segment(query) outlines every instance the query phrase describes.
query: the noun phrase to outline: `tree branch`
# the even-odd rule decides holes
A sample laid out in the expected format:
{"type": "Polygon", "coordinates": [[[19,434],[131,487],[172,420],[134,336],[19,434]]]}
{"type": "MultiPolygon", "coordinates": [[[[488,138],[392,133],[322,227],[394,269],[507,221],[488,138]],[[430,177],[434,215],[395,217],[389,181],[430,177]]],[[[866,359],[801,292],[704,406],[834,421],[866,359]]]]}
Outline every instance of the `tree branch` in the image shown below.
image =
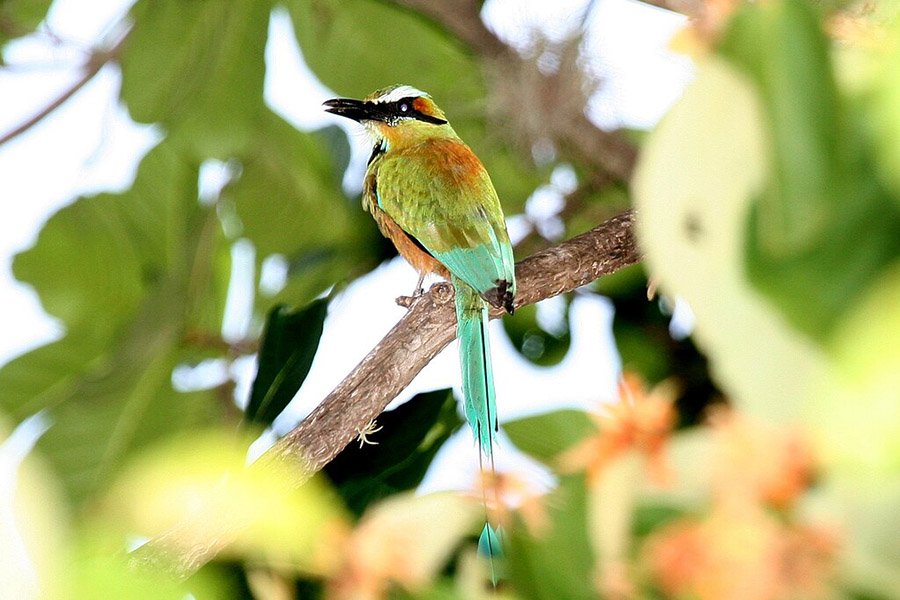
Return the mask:
{"type": "Polygon", "coordinates": [[[82,68],[83,74],[79,79],[42,109],[15,128],[0,136],[0,147],[26,132],[39,123],[73,96],[95,77],[108,62],[117,58],[128,35],[124,35],[112,48],[104,50],[95,50],[82,68]]]}
{"type": "MultiPolygon", "coordinates": [[[[319,470],[339,453],[369,421],[375,418],[456,335],[452,286],[447,283],[439,283],[413,302],[408,312],[361,362],[319,405],[313,412],[266,453],[264,459],[297,463],[312,471],[319,470]]],[[[639,261],[640,257],[633,233],[633,211],[626,211],[586,233],[527,258],[516,265],[517,286],[516,307],[523,306],[573,290],[598,278],[639,261]]],[[[500,311],[492,311],[492,318],[500,317],[500,311]]]]}
{"type": "MultiPolygon", "coordinates": [[[[296,481],[299,485],[334,458],[371,420],[377,416],[456,335],[453,289],[448,282],[432,285],[430,291],[415,299],[407,313],[344,380],[328,395],[312,413],[264,454],[254,467],[261,468],[274,464],[286,464],[306,474],[296,481]]],[[[641,260],[633,232],[634,214],[629,210],[605,222],[586,233],[527,258],[516,265],[517,289],[515,304],[518,308],[569,291],[641,260]]],[[[132,555],[132,564],[137,567],[153,567],[173,571],[181,577],[189,576],[224,549],[240,532],[233,530],[199,544],[195,542],[195,524],[188,519],[145,544],[132,555]]],[[[500,317],[500,311],[493,311],[492,318],[500,317]]]]}

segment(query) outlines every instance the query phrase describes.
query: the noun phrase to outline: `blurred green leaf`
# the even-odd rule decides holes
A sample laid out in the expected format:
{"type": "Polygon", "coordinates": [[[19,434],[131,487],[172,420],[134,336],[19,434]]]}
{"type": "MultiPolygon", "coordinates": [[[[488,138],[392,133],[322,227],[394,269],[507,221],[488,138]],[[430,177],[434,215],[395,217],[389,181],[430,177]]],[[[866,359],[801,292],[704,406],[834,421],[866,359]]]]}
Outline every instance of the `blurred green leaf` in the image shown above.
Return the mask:
{"type": "Polygon", "coordinates": [[[51,217],[42,228],[35,246],[15,257],[12,269],[16,278],[32,285],[40,297],[44,309],[72,329],[88,329],[96,339],[111,337],[136,310],[145,291],[141,261],[132,238],[130,225],[122,216],[120,195],[105,194],[80,200],[64,208],[51,217]]]}
{"type": "Polygon", "coordinates": [[[636,505],[633,517],[632,533],[635,538],[642,538],[647,536],[674,521],[685,516],[687,512],[681,508],[662,504],[653,504],[645,503],[636,505]]]}
{"type": "Polygon", "coordinates": [[[484,85],[478,63],[459,41],[417,13],[383,2],[368,0],[288,0],[287,4],[304,58],[309,66],[328,87],[343,95],[361,98],[380,88],[393,84],[408,84],[429,92],[440,103],[459,108],[484,96],[484,85]]]}
{"type": "Polygon", "coordinates": [[[506,561],[511,583],[523,597],[534,599],[592,599],[598,597],[594,585],[594,563],[590,544],[586,511],[586,488],[584,478],[580,476],[568,476],[560,479],[559,486],[544,499],[550,523],[549,530],[537,535],[529,534],[526,527],[520,525],[513,528],[507,537],[509,549],[506,555],[506,561]]]}
{"type": "Polygon", "coordinates": [[[253,383],[245,417],[248,422],[269,425],[283,410],[292,399],[306,378],[319,345],[329,300],[324,298],[314,301],[300,310],[290,312],[285,305],[276,306],[269,313],[265,330],[263,334],[258,359],[258,371],[253,383]]]}
{"type": "Polygon", "coordinates": [[[352,510],[360,515],[373,502],[389,495],[414,488],[421,480],[438,450],[462,423],[457,410],[457,403],[450,390],[446,389],[420,394],[392,410],[383,412],[375,421],[379,430],[367,437],[376,444],[349,444],[324,470],[352,510]]]}
{"type": "Polygon", "coordinates": [[[335,171],[333,161],[323,137],[299,131],[267,109],[261,116],[256,131],[241,162],[241,175],[223,191],[223,199],[233,202],[242,226],[241,235],[252,241],[261,257],[276,253],[284,255],[290,259],[305,252],[340,248],[360,238],[358,226],[365,216],[361,208],[342,194],[339,183],[342,174],[335,171]]]}
{"type": "MultiPolygon", "coordinates": [[[[51,0],[3,0],[0,5],[0,49],[8,41],[28,34],[33,32],[44,18],[51,4],[51,0]]],[[[0,65],[4,64],[1,52],[0,54],[0,65]]]]}
{"type": "Polygon", "coordinates": [[[875,158],[880,177],[891,189],[895,203],[900,203],[900,136],[900,78],[896,77],[900,69],[900,23],[900,14],[894,14],[892,24],[888,25],[880,43],[873,47],[865,46],[868,51],[867,65],[875,71],[863,101],[866,109],[860,119],[860,125],[867,128],[875,146],[875,158]]]}
{"type": "Polygon", "coordinates": [[[327,153],[331,160],[331,172],[334,186],[338,188],[342,187],[343,179],[345,173],[349,165],[351,157],[351,147],[346,134],[343,129],[335,125],[330,125],[310,133],[327,151],[327,153]]]}
{"type": "Polygon", "coordinates": [[[555,332],[549,332],[542,329],[537,320],[537,305],[533,304],[520,307],[513,315],[508,315],[501,321],[513,345],[522,355],[533,363],[540,366],[552,366],[561,362],[565,357],[570,347],[571,339],[569,328],[569,304],[566,300],[565,310],[561,318],[561,331],[555,332]]]}
{"type": "MultiPolygon", "coordinates": [[[[648,381],[660,381],[671,373],[673,356],[670,347],[672,343],[666,344],[654,343],[650,328],[646,324],[636,325],[634,321],[626,321],[617,314],[614,323],[614,334],[616,346],[622,361],[623,368],[639,373],[648,381]]],[[[663,333],[657,329],[656,333],[663,333]]]]}
{"type": "Polygon", "coordinates": [[[40,442],[41,451],[54,465],[73,499],[80,503],[103,485],[132,451],[164,435],[222,419],[221,402],[212,391],[181,394],[171,388],[172,369],[189,357],[186,335],[192,327],[209,327],[215,334],[220,327],[226,287],[213,275],[227,252],[215,212],[197,202],[197,166],[165,142],[143,158],[131,191],[80,199],[51,217],[34,247],[14,259],[15,276],[35,287],[48,311],[62,319],[66,332],[61,340],[17,358],[0,370],[0,406],[18,420],[45,408],[54,424],[40,442]]]}
{"type": "Polygon", "coordinates": [[[841,314],[857,299],[860,291],[900,254],[900,210],[880,185],[859,128],[848,116],[833,77],[828,45],[813,6],[801,0],[786,0],[759,5],[745,5],[733,21],[723,45],[725,55],[753,77],[764,106],[771,143],[771,172],[767,186],[752,205],[746,246],[747,268],[752,282],[776,304],[794,326],[820,342],[828,338],[841,314]]]}
{"type": "Polygon", "coordinates": [[[260,467],[247,465],[247,450],[255,435],[245,431],[236,436],[233,427],[186,431],[150,448],[131,461],[104,497],[101,506],[106,520],[127,534],[156,537],[178,525],[179,534],[169,553],[161,553],[164,566],[167,559],[177,559],[179,549],[218,546],[222,557],[275,564],[322,575],[337,567],[338,556],[333,547],[342,543],[349,525],[341,502],[320,477],[305,478],[299,465],[282,463],[260,467]]]}
{"type": "Polygon", "coordinates": [[[428,92],[445,111],[457,132],[475,151],[487,167],[501,200],[509,213],[519,212],[528,196],[546,176],[533,166],[528,156],[516,154],[508,140],[489,131],[485,117],[485,98],[487,93],[482,74],[482,67],[471,52],[456,38],[420,14],[389,3],[370,0],[289,0],[287,4],[304,58],[311,69],[323,83],[340,95],[362,98],[376,90],[392,84],[409,84],[428,92]]]}
{"type": "Polygon", "coordinates": [[[592,285],[593,290],[602,295],[610,297],[624,296],[625,297],[633,295],[639,291],[643,291],[646,295],[647,281],[647,277],[645,267],[639,263],[624,268],[595,280],[592,285]]]}
{"type": "Polygon", "coordinates": [[[239,0],[232,2],[219,2],[215,0],[140,0],[130,12],[134,23],[120,61],[122,69],[122,96],[133,118],[139,122],[164,124],[172,139],[195,152],[197,156],[226,158],[241,151],[250,140],[263,106],[264,51],[267,38],[270,2],[255,0],[239,0]]]}
{"type": "Polygon", "coordinates": [[[503,429],[519,449],[546,464],[553,466],[553,462],[562,452],[597,430],[588,413],[570,409],[552,412],[505,423],[503,429]]]}
{"type": "Polygon", "coordinates": [[[801,0],[781,0],[764,5],[744,5],[732,21],[722,45],[725,56],[747,72],[756,84],[766,112],[772,145],[772,169],[769,192],[759,199],[761,245],[766,253],[782,258],[796,254],[817,244],[839,210],[844,173],[841,110],[828,52],[828,45],[812,5],[801,0]]]}

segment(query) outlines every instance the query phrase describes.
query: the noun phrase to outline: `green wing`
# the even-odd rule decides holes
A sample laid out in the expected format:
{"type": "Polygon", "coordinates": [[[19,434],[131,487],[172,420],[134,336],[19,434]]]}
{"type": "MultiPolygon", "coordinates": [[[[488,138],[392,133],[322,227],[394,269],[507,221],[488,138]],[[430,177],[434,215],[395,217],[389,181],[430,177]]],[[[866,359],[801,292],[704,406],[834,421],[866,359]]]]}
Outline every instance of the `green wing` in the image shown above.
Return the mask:
{"type": "Polygon", "coordinates": [[[488,174],[477,160],[460,165],[420,153],[399,153],[385,155],[378,164],[375,195],[380,208],[454,274],[482,294],[497,287],[497,281],[508,281],[511,291],[515,290],[513,254],[499,201],[488,174]],[[460,177],[456,168],[469,169],[465,177],[460,177]]]}

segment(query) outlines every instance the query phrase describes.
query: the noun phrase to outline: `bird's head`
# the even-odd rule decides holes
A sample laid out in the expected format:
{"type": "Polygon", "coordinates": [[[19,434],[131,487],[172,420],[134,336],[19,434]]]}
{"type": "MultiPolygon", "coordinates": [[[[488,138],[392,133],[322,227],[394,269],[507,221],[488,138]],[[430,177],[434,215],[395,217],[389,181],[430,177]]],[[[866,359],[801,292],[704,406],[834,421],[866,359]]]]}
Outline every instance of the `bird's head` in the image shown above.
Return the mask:
{"type": "Polygon", "coordinates": [[[427,93],[407,85],[395,85],[377,90],[362,100],[340,98],[329,100],[324,103],[325,111],[354,120],[362,124],[376,145],[386,143],[390,148],[416,142],[430,137],[455,135],[444,114],[427,93]]]}

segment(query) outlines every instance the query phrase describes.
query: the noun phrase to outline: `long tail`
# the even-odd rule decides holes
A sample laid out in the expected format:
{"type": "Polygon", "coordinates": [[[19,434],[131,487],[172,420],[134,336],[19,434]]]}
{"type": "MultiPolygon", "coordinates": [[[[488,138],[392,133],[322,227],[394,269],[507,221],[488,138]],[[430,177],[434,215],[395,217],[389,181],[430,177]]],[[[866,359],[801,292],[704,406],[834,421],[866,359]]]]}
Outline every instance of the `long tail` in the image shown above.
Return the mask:
{"type": "MultiPolygon", "coordinates": [[[[489,320],[487,304],[474,289],[454,276],[452,280],[455,289],[462,385],[466,417],[480,448],[479,463],[484,470],[482,458],[486,457],[492,472],[494,471],[493,442],[499,426],[493,377],[488,329],[489,320]]],[[[479,540],[479,551],[490,558],[492,582],[496,585],[497,577],[494,568],[494,558],[500,556],[502,552],[499,535],[487,518],[479,540]]],[[[484,504],[487,511],[487,497],[484,504]]]]}
{"type": "Polygon", "coordinates": [[[452,281],[456,294],[456,305],[462,384],[467,419],[483,454],[493,467],[493,441],[499,427],[497,416],[495,394],[490,352],[487,303],[467,284],[453,276],[452,281]]]}

